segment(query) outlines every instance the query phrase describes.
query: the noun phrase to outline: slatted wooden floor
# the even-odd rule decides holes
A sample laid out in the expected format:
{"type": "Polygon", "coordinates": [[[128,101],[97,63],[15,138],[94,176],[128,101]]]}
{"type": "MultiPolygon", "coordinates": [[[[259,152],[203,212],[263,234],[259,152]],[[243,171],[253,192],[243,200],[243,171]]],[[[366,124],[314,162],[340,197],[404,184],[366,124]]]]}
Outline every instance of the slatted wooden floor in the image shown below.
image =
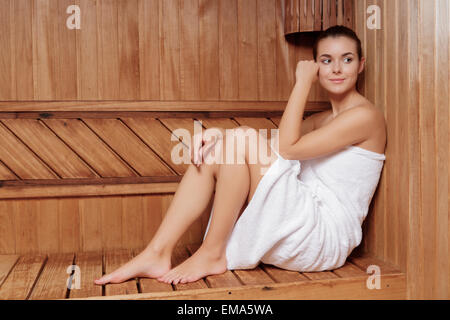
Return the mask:
{"type": "MultiPolygon", "coordinates": [[[[336,270],[323,272],[302,273],[284,270],[270,265],[262,264],[252,270],[232,270],[219,275],[209,276],[192,283],[172,285],[146,278],[133,279],[123,283],[100,286],[93,284],[93,280],[116,269],[141,251],[118,250],[109,252],[97,253],[15,255],[0,255],[0,299],[72,299],[76,298],[89,299],[406,299],[406,276],[397,269],[378,260],[367,256],[350,257],[344,266],[336,270]],[[370,275],[365,272],[370,265],[380,266],[380,289],[369,289],[366,282],[370,275]],[[67,290],[67,284],[71,274],[78,272],[71,265],[79,266],[79,289],[67,290]]],[[[173,265],[178,265],[197,250],[198,245],[189,245],[188,247],[177,247],[172,258],[173,265]]],[[[76,285],[75,277],[71,277],[76,285]]]]}

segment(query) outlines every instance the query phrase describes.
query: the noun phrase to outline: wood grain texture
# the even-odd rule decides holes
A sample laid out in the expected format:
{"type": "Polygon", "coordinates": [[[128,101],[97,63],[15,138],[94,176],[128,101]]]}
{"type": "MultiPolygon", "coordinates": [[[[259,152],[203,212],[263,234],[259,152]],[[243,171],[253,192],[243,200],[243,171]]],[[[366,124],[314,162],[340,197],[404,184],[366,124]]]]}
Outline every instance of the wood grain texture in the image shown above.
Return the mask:
{"type": "Polygon", "coordinates": [[[434,1],[412,0],[404,1],[366,0],[354,2],[356,17],[356,30],[366,51],[367,64],[363,88],[367,98],[383,109],[386,119],[388,139],[386,151],[387,158],[378,189],[364,227],[364,237],[361,249],[397,266],[402,270],[407,270],[408,299],[448,299],[450,287],[449,269],[450,261],[449,241],[450,227],[448,218],[449,152],[448,136],[449,128],[449,62],[449,1],[434,1]],[[372,4],[379,5],[382,13],[382,30],[365,29],[365,8],[372,4]]]}

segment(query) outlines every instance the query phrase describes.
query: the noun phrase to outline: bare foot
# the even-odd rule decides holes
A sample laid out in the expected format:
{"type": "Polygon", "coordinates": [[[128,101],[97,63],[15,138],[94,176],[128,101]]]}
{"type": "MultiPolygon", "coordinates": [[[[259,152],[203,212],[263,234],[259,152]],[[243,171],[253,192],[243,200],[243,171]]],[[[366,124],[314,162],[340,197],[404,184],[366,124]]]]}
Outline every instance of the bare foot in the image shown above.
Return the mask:
{"type": "Polygon", "coordinates": [[[163,282],[176,284],[181,283],[194,282],[208,275],[219,274],[223,273],[227,271],[227,266],[225,254],[224,254],[219,257],[214,256],[201,246],[194,254],[179,265],[157,279],[158,280],[163,282]]]}
{"type": "Polygon", "coordinates": [[[132,278],[139,277],[157,278],[163,275],[171,269],[171,261],[170,256],[165,256],[152,251],[146,248],[145,250],[125,264],[111,273],[107,274],[100,278],[95,280],[94,284],[101,285],[109,283],[120,283],[132,278]]]}

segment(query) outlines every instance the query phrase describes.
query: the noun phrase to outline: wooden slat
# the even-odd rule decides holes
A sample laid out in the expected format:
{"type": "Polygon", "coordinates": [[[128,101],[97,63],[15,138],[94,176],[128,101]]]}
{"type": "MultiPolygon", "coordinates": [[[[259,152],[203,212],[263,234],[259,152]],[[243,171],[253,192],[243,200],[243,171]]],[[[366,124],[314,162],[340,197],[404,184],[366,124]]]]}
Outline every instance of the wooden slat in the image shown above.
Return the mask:
{"type": "Polygon", "coordinates": [[[180,62],[179,15],[179,1],[175,0],[159,1],[159,29],[160,35],[159,40],[160,44],[160,98],[163,100],[176,100],[180,99],[180,62]]]}
{"type": "Polygon", "coordinates": [[[219,47],[219,66],[228,66],[224,68],[219,68],[220,100],[238,100],[239,94],[239,85],[238,81],[239,77],[238,60],[239,62],[238,41],[238,0],[232,0],[230,1],[219,1],[218,35],[219,47]]]}
{"type": "Polygon", "coordinates": [[[148,118],[139,118],[121,118],[121,120],[143,140],[146,144],[164,160],[165,164],[174,170],[179,175],[183,174],[187,169],[188,165],[183,162],[178,164],[171,160],[173,148],[180,147],[180,140],[172,141],[171,136],[171,131],[164,127],[159,120],[148,118]]]}
{"type": "Polygon", "coordinates": [[[0,180],[13,180],[17,179],[17,176],[9,169],[2,163],[0,161],[0,180]]]}
{"type": "Polygon", "coordinates": [[[13,84],[11,81],[12,74],[14,73],[11,67],[12,63],[14,60],[12,56],[13,52],[11,37],[11,27],[12,25],[11,20],[13,19],[10,8],[10,0],[0,1],[0,28],[2,31],[0,38],[0,45],[2,48],[2,54],[0,54],[0,66],[2,66],[2,71],[3,71],[0,75],[0,100],[13,100],[15,95],[13,92],[13,84]]]}
{"type": "Polygon", "coordinates": [[[77,76],[78,80],[77,91],[77,98],[80,100],[98,99],[99,95],[98,84],[99,80],[98,65],[98,49],[100,49],[100,41],[97,40],[97,26],[99,21],[97,19],[97,9],[96,2],[91,0],[77,0],[76,3],[80,8],[80,20],[83,26],[78,30],[73,30],[70,32],[76,32],[77,56],[77,76]]]}
{"type": "MultiPolygon", "coordinates": [[[[271,111],[283,112],[286,106],[286,100],[278,101],[175,101],[116,101],[111,101],[22,101],[18,102],[16,101],[0,102],[0,109],[2,112],[29,112],[33,111],[38,112],[82,112],[91,112],[95,111],[100,112],[123,112],[127,111],[132,112],[170,112],[171,115],[175,112],[207,112],[213,114],[217,112],[273,112],[271,111]]],[[[305,111],[320,111],[328,109],[330,106],[329,102],[319,101],[307,101],[305,111]]]]}
{"type": "Polygon", "coordinates": [[[257,62],[258,48],[258,32],[257,27],[258,23],[257,18],[257,0],[248,0],[244,1],[240,0],[238,3],[238,24],[239,56],[239,100],[258,100],[258,66],[257,62]]]}
{"type": "MultiPolygon", "coordinates": [[[[220,274],[212,275],[205,277],[205,281],[210,285],[208,286],[212,288],[227,287],[235,287],[243,285],[241,283],[230,270],[228,270],[224,273],[220,274]]],[[[199,244],[193,244],[191,245],[187,245],[187,248],[191,256],[197,251],[200,246],[199,244]]]]}
{"type": "Polygon", "coordinates": [[[75,256],[75,265],[80,268],[81,275],[80,288],[76,289],[69,290],[69,298],[79,298],[95,296],[102,296],[102,286],[96,285],[94,281],[102,276],[102,252],[86,252],[84,253],[77,253],[75,256]]]}
{"type": "Polygon", "coordinates": [[[240,280],[244,285],[253,285],[266,284],[270,284],[274,283],[274,280],[258,266],[252,269],[238,270],[233,270],[233,272],[240,280]]]}
{"type": "Polygon", "coordinates": [[[139,57],[140,93],[140,100],[160,100],[160,61],[159,20],[159,0],[139,0],[139,7],[138,11],[139,19],[139,57]]]}
{"type": "Polygon", "coordinates": [[[120,66],[118,42],[118,1],[101,1],[97,3],[97,27],[98,55],[97,59],[98,63],[98,100],[119,100],[120,92],[120,66]]]}
{"type": "Polygon", "coordinates": [[[367,256],[362,256],[356,257],[350,256],[349,258],[350,262],[362,269],[364,271],[366,271],[369,266],[372,265],[379,266],[381,274],[397,274],[402,272],[396,267],[389,263],[373,257],[367,256]]]}
{"type": "Polygon", "coordinates": [[[119,120],[107,119],[85,119],[84,122],[123,159],[135,170],[142,176],[152,176],[173,175],[173,171],[166,167],[149,147],[138,138],[134,133],[119,120]]]}
{"type": "MultiPolygon", "coordinates": [[[[132,255],[131,251],[127,250],[116,250],[112,251],[107,251],[104,256],[104,264],[105,274],[108,274],[114,271],[118,268],[132,259],[132,255]]],[[[133,294],[138,293],[137,284],[137,279],[133,278],[126,281],[122,283],[116,284],[105,284],[105,295],[108,296],[127,294],[133,294]]]]}
{"type": "Polygon", "coordinates": [[[302,272],[302,276],[303,275],[309,279],[312,280],[323,280],[339,278],[337,275],[330,271],[323,271],[319,272],[302,272]]]}
{"type": "Polygon", "coordinates": [[[271,117],[270,120],[277,126],[275,127],[279,127],[281,119],[281,117],[271,117]]]}
{"type": "Polygon", "coordinates": [[[60,185],[25,187],[27,186],[16,186],[0,187],[0,199],[17,199],[51,197],[84,196],[118,195],[165,193],[171,193],[175,192],[178,186],[178,182],[169,182],[164,183],[120,184],[83,185],[64,186],[60,185]]]}
{"type": "Polygon", "coordinates": [[[245,118],[241,117],[239,118],[235,118],[236,121],[241,125],[245,125],[253,128],[257,130],[263,129],[267,129],[267,139],[271,139],[272,135],[271,129],[275,129],[278,127],[269,120],[265,118],[245,118]]]}
{"type": "Polygon", "coordinates": [[[4,201],[0,201],[0,254],[8,254],[17,253],[16,248],[15,213],[17,207],[16,205],[16,201],[12,200],[4,201]]]}
{"type": "Polygon", "coordinates": [[[18,176],[22,179],[44,179],[57,178],[57,175],[54,173],[37,157],[15,136],[0,122],[0,159],[18,176]]]}
{"type": "Polygon", "coordinates": [[[358,277],[364,276],[368,274],[359,268],[348,261],[346,261],[346,263],[341,267],[337,269],[333,270],[333,273],[343,278],[358,277]]]}
{"type": "Polygon", "coordinates": [[[50,130],[39,120],[25,119],[6,119],[1,121],[31,149],[43,160],[62,178],[85,178],[96,177],[96,174],[69,148],[50,130]]]}
{"type": "Polygon", "coordinates": [[[199,100],[220,100],[219,83],[219,39],[218,22],[219,1],[198,0],[199,12],[199,35],[199,57],[200,61],[199,68],[199,100]]]}
{"type": "Polygon", "coordinates": [[[8,275],[19,258],[19,255],[0,255],[0,292],[3,283],[6,279],[8,275]]]}
{"type": "Polygon", "coordinates": [[[66,297],[68,286],[67,281],[71,274],[66,271],[73,263],[74,254],[49,254],[44,269],[42,270],[38,280],[33,289],[29,298],[29,299],[33,300],[62,299],[66,297]]]}
{"type": "Polygon", "coordinates": [[[56,119],[47,119],[43,122],[48,126],[85,161],[100,175],[103,177],[112,177],[135,176],[137,175],[119,158],[80,120],[76,120],[68,119],[64,120],[56,119]]]}
{"type": "Polygon", "coordinates": [[[27,298],[42,269],[46,259],[46,255],[35,254],[37,255],[29,255],[21,256],[0,289],[0,300],[22,300],[27,298]]]}
{"type": "Polygon", "coordinates": [[[118,6],[118,19],[117,23],[118,37],[119,76],[119,99],[124,100],[135,100],[140,98],[140,89],[139,62],[139,45],[138,0],[128,0],[126,1],[119,1],[118,6]]]}
{"type": "Polygon", "coordinates": [[[309,279],[300,273],[295,271],[285,270],[272,265],[264,264],[262,263],[260,266],[268,275],[278,283],[294,282],[299,281],[309,281],[309,279]]]}
{"type": "Polygon", "coordinates": [[[276,1],[257,0],[257,20],[258,40],[257,44],[258,60],[258,98],[264,100],[277,100],[276,65],[276,27],[276,1]]]}
{"type": "MultiPolygon", "coordinates": [[[[135,295],[131,295],[115,296],[114,299],[121,300],[173,299],[184,300],[198,299],[203,300],[221,299],[244,300],[293,300],[304,299],[308,300],[312,299],[317,300],[340,300],[344,299],[355,300],[367,300],[381,299],[386,300],[406,298],[405,292],[406,286],[405,275],[386,275],[381,277],[382,288],[377,290],[368,290],[366,284],[366,278],[357,278],[347,279],[337,278],[328,280],[316,281],[304,281],[294,282],[244,286],[232,288],[211,288],[191,290],[177,291],[169,293],[151,293],[135,295]]],[[[109,297],[100,297],[100,299],[109,299],[109,297]]]]}
{"type": "MultiPolygon", "coordinates": [[[[177,266],[189,258],[189,253],[185,247],[183,246],[178,246],[174,249],[172,257],[172,266],[175,267],[177,266]]],[[[194,282],[184,283],[179,283],[175,285],[174,286],[176,291],[183,290],[197,289],[204,288],[208,288],[207,284],[205,283],[204,279],[200,279],[194,282]]]]}

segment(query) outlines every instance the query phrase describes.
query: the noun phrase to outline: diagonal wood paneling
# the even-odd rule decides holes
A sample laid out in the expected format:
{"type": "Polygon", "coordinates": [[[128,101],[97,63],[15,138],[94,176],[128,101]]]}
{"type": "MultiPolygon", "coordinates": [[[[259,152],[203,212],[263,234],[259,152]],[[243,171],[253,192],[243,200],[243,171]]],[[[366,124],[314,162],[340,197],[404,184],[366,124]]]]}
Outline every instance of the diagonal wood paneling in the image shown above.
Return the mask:
{"type": "Polygon", "coordinates": [[[45,162],[62,178],[92,178],[97,176],[80,158],[49,129],[39,120],[29,119],[4,119],[2,122],[45,162]]]}
{"type": "Polygon", "coordinates": [[[49,179],[58,178],[58,176],[53,172],[34,154],[13,134],[7,129],[3,123],[0,123],[0,159],[21,179],[49,179]]]}
{"type": "Polygon", "coordinates": [[[148,146],[144,143],[125,125],[120,120],[112,119],[84,119],[84,122],[123,159],[141,176],[151,176],[172,175],[173,173],[155,154],[148,146]]]}
{"type": "Polygon", "coordinates": [[[121,118],[122,121],[151,148],[160,158],[164,160],[165,164],[174,170],[179,175],[183,174],[187,170],[188,164],[182,163],[178,164],[173,161],[171,161],[172,157],[171,153],[174,148],[182,142],[178,141],[172,141],[171,137],[172,135],[170,130],[169,130],[156,119],[148,118],[121,118]]]}
{"type": "Polygon", "coordinates": [[[49,127],[87,163],[102,177],[119,177],[136,176],[138,175],[123,162],[118,156],[114,154],[108,146],[93,132],[80,120],[68,119],[44,119],[43,122],[49,127]]]}

